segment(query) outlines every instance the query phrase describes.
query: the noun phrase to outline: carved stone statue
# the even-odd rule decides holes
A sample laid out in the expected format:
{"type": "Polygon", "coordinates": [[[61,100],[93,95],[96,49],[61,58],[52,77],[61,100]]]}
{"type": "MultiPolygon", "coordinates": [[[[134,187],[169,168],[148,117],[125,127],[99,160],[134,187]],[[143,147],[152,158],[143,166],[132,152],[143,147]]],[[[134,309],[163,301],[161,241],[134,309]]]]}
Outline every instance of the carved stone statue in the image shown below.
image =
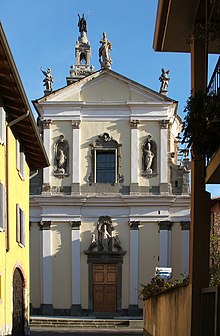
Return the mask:
{"type": "Polygon", "coordinates": [[[65,141],[64,136],[65,135],[61,134],[59,139],[55,146],[55,162],[56,168],[55,173],[59,174],[63,174],[67,173],[67,169],[68,153],[68,144],[66,140],[65,141]]]}
{"type": "Polygon", "coordinates": [[[47,72],[42,69],[42,68],[41,66],[41,70],[45,77],[44,80],[43,80],[46,91],[50,91],[51,93],[52,89],[52,84],[54,81],[54,79],[51,74],[51,69],[49,68],[48,67],[47,72]]]}
{"type": "Polygon", "coordinates": [[[117,248],[118,251],[122,250],[121,243],[119,238],[118,235],[115,235],[115,237],[113,237],[114,243],[114,247],[117,248]]]}
{"type": "Polygon", "coordinates": [[[80,17],[79,13],[78,15],[79,19],[78,23],[79,31],[82,35],[83,32],[87,33],[87,24],[83,13],[82,17],[80,17]]]}
{"type": "Polygon", "coordinates": [[[100,40],[101,46],[99,49],[99,61],[101,65],[102,68],[110,68],[112,63],[112,61],[110,55],[110,50],[112,50],[112,45],[110,41],[108,40],[105,32],[103,32],[103,38],[104,39],[100,40]]]}
{"type": "Polygon", "coordinates": [[[163,67],[161,71],[162,71],[161,77],[160,75],[159,79],[161,83],[160,92],[160,93],[165,94],[167,93],[167,88],[169,83],[170,77],[169,79],[168,75],[170,71],[170,70],[165,71],[165,70],[163,67]]]}
{"type": "Polygon", "coordinates": [[[151,173],[152,173],[152,169],[151,169],[154,156],[154,154],[151,150],[151,144],[152,143],[148,142],[147,141],[146,146],[144,149],[145,157],[145,166],[146,172],[151,173]]]}
{"type": "Polygon", "coordinates": [[[97,243],[95,234],[92,234],[92,237],[91,242],[89,248],[90,252],[91,251],[96,247],[97,247],[98,244],[97,243]]]}
{"type": "Polygon", "coordinates": [[[111,219],[109,216],[101,216],[99,219],[97,227],[99,235],[98,239],[99,249],[99,250],[106,251],[111,251],[112,249],[112,231],[114,230],[111,219]]]}

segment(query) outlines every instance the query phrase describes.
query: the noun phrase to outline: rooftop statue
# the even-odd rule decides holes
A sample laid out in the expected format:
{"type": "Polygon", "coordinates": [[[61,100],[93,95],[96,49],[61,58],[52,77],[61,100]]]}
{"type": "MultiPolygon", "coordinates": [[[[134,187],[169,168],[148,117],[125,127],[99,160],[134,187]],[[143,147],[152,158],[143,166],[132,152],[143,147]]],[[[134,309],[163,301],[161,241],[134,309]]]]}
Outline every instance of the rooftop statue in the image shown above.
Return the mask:
{"type": "Polygon", "coordinates": [[[161,71],[162,71],[161,77],[160,75],[159,79],[161,83],[160,92],[160,93],[165,94],[167,94],[167,89],[170,78],[169,79],[168,75],[170,71],[170,70],[165,71],[163,67],[161,71]]]}
{"type": "Polygon", "coordinates": [[[44,71],[41,66],[41,70],[45,77],[43,81],[44,83],[46,93],[47,92],[51,92],[52,90],[52,84],[54,81],[54,79],[51,74],[51,69],[49,68],[48,67],[47,71],[44,71]]]}
{"type": "Polygon", "coordinates": [[[83,32],[87,33],[87,24],[83,13],[82,17],[80,17],[79,13],[78,15],[79,19],[78,23],[79,31],[82,35],[83,32]]]}
{"type": "Polygon", "coordinates": [[[102,68],[110,68],[112,63],[112,61],[110,55],[110,50],[112,50],[112,45],[110,41],[108,40],[105,32],[103,32],[103,38],[104,39],[100,40],[101,46],[99,49],[99,61],[101,65],[102,68]]]}

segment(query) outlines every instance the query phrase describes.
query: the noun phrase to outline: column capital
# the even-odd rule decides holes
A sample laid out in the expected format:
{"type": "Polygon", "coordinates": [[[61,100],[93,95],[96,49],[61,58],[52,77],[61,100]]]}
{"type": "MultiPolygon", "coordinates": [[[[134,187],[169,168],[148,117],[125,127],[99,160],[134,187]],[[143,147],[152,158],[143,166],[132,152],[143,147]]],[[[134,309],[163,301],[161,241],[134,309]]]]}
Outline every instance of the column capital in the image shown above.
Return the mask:
{"type": "Polygon", "coordinates": [[[161,129],[167,129],[168,128],[169,120],[160,120],[160,125],[161,129]]]}
{"type": "Polygon", "coordinates": [[[181,229],[184,230],[188,230],[189,232],[190,228],[190,221],[183,221],[185,222],[181,222],[181,229]]]}
{"type": "Polygon", "coordinates": [[[159,224],[160,230],[171,230],[172,228],[173,222],[167,221],[160,221],[159,224]]]}
{"type": "Polygon", "coordinates": [[[50,119],[46,119],[42,121],[44,129],[50,129],[51,123],[52,125],[52,120],[50,119]]]}
{"type": "Polygon", "coordinates": [[[50,227],[52,223],[52,221],[40,221],[38,224],[40,228],[40,230],[50,230],[50,227]]]}
{"type": "Polygon", "coordinates": [[[137,129],[139,124],[139,120],[130,120],[130,124],[131,128],[136,129],[137,129]]]}
{"type": "Polygon", "coordinates": [[[79,120],[75,120],[73,121],[72,122],[72,128],[75,129],[79,129],[80,127],[80,125],[81,121],[79,120]]]}
{"type": "Polygon", "coordinates": [[[140,221],[129,221],[130,230],[139,230],[140,221]]]}
{"type": "Polygon", "coordinates": [[[81,223],[81,221],[70,221],[71,229],[74,230],[79,230],[81,223]]]}

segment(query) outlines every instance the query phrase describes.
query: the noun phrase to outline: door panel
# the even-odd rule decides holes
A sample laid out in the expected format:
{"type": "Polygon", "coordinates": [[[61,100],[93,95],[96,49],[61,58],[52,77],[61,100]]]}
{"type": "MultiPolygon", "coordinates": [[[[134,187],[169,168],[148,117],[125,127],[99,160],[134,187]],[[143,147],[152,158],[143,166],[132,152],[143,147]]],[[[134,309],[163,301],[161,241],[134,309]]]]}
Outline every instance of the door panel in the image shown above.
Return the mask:
{"type": "Polygon", "coordinates": [[[93,307],[95,312],[116,312],[117,308],[117,265],[113,264],[94,264],[93,267],[93,307]]]}

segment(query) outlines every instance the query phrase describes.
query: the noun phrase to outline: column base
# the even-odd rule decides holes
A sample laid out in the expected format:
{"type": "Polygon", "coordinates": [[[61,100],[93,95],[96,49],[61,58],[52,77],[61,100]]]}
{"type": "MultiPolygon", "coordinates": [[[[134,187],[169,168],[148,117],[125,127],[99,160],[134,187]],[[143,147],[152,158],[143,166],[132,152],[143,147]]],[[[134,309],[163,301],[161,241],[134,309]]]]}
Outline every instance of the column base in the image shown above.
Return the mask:
{"type": "Polygon", "coordinates": [[[54,315],[54,309],[52,304],[41,304],[40,311],[41,311],[41,315],[50,316],[54,315]]]}
{"type": "Polygon", "coordinates": [[[129,305],[128,310],[128,315],[131,316],[139,316],[139,309],[138,305],[129,305]]]}
{"type": "Polygon", "coordinates": [[[171,188],[170,184],[166,183],[160,183],[160,194],[166,194],[164,195],[169,194],[171,193],[171,188]]]}
{"type": "Polygon", "coordinates": [[[73,183],[71,187],[71,194],[80,194],[80,184],[78,183],[73,183]]]}
{"type": "Polygon", "coordinates": [[[71,307],[71,316],[82,316],[82,308],[80,304],[73,304],[71,307]]]}

